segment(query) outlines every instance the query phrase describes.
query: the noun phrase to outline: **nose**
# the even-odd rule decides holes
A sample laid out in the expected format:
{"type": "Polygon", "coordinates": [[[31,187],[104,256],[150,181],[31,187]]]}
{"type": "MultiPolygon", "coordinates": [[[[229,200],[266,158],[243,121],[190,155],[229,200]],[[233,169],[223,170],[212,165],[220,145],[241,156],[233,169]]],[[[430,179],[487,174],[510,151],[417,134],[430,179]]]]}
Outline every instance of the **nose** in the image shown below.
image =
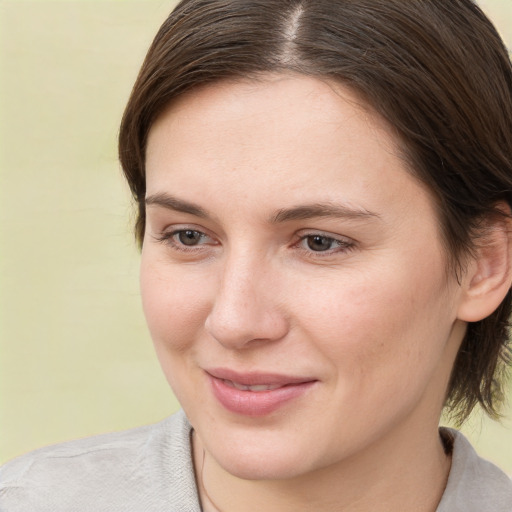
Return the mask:
{"type": "Polygon", "coordinates": [[[226,348],[233,349],[241,349],[251,347],[258,343],[276,341],[283,338],[288,330],[288,323],[282,302],[277,299],[275,274],[260,261],[242,257],[237,260],[233,258],[226,262],[219,277],[216,293],[212,307],[205,321],[205,330],[217,341],[226,348]]]}

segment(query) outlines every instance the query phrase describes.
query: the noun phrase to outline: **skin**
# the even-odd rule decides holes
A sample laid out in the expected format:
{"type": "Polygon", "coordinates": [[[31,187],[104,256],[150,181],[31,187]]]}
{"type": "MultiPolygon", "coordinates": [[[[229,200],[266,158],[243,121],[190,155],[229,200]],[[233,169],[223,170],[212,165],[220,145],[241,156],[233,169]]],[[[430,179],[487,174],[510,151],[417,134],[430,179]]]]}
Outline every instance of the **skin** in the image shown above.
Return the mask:
{"type": "Polygon", "coordinates": [[[459,285],[448,271],[432,196],[408,171],[389,127],[348,88],[302,76],[267,76],[265,80],[219,83],[197,89],[176,101],[152,126],[147,147],[147,227],[142,250],[141,283],[144,311],[164,373],[194,427],[193,448],[201,498],[205,510],[253,510],[434,511],[442,495],[451,463],[443,451],[437,428],[452,365],[465,331],[471,271],[459,285]],[[266,416],[250,417],[229,412],[216,400],[204,370],[213,367],[304,376],[316,380],[308,391],[266,416]],[[343,212],[310,212],[296,207],[322,204],[343,212]],[[184,245],[184,230],[194,231],[195,245],[184,245]]]}

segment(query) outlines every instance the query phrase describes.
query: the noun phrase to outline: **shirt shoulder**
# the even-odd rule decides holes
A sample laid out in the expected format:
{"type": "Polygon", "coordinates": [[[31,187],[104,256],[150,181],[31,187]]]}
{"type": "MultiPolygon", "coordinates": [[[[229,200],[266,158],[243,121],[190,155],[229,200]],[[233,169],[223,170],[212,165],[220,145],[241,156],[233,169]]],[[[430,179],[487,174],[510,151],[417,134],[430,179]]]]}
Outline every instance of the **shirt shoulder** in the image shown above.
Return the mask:
{"type": "Polygon", "coordinates": [[[0,468],[0,511],[5,512],[59,512],[118,511],[129,512],[175,510],[194,512],[198,509],[190,446],[190,425],[181,411],[155,425],[140,427],[122,432],[101,435],[40,449],[17,458],[0,468]]]}
{"type": "Polygon", "coordinates": [[[512,480],[500,469],[490,462],[478,456],[469,442],[461,433],[451,429],[442,428],[440,433],[444,437],[449,436],[453,441],[452,465],[444,494],[436,512],[512,512],[512,480]]]}

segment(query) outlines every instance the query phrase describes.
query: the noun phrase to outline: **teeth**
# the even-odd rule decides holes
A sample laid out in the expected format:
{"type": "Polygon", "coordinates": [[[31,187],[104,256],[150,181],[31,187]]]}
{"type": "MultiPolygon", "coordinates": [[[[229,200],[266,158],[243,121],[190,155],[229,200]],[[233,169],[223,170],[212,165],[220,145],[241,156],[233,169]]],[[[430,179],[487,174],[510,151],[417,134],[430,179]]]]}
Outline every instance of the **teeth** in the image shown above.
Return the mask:
{"type": "Polygon", "coordinates": [[[272,390],[278,389],[283,386],[279,385],[255,385],[249,386],[240,384],[236,382],[228,380],[223,381],[230,386],[235,388],[239,390],[257,392],[272,390]]]}
{"type": "Polygon", "coordinates": [[[254,386],[247,386],[248,390],[256,392],[260,391],[273,390],[280,388],[282,386],[276,385],[256,385],[254,386]]]}

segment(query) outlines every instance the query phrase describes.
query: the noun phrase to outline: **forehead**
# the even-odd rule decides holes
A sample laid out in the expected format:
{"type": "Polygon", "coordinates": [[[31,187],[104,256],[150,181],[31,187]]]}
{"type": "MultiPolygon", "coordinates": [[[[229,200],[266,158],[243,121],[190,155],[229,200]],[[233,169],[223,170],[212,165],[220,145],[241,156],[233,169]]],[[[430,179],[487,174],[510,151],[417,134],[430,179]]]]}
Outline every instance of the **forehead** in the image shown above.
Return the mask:
{"type": "Polygon", "coordinates": [[[229,123],[243,123],[247,129],[253,126],[271,128],[277,121],[280,127],[287,127],[289,132],[293,132],[304,123],[316,120],[321,116],[326,123],[343,123],[344,116],[340,116],[340,102],[350,106],[350,115],[367,124],[368,129],[386,131],[394,151],[399,148],[392,134],[394,130],[362,97],[357,91],[336,81],[325,78],[313,77],[291,73],[264,73],[249,79],[229,79],[209,84],[200,85],[174,99],[157,118],[150,130],[150,136],[163,123],[169,125],[173,119],[182,123],[185,119],[191,123],[203,124],[206,119],[214,119],[225,126],[229,123]],[[280,115],[284,110],[294,114],[287,118],[288,124],[280,115]]]}
{"type": "Polygon", "coordinates": [[[304,76],[272,75],[263,79],[219,82],[196,89],[180,97],[157,119],[149,134],[146,165],[148,193],[159,193],[161,188],[191,194],[190,185],[201,188],[208,197],[231,195],[231,203],[237,203],[236,198],[245,197],[244,208],[262,206],[275,200],[276,194],[269,194],[269,190],[281,192],[280,200],[291,202],[339,201],[370,210],[393,203],[402,208],[409,207],[415,196],[427,194],[424,186],[413,177],[400,153],[397,139],[389,125],[352,90],[337,83],[304,76]],[[397,201],[407,184],[411,201],[397,201]]]}

